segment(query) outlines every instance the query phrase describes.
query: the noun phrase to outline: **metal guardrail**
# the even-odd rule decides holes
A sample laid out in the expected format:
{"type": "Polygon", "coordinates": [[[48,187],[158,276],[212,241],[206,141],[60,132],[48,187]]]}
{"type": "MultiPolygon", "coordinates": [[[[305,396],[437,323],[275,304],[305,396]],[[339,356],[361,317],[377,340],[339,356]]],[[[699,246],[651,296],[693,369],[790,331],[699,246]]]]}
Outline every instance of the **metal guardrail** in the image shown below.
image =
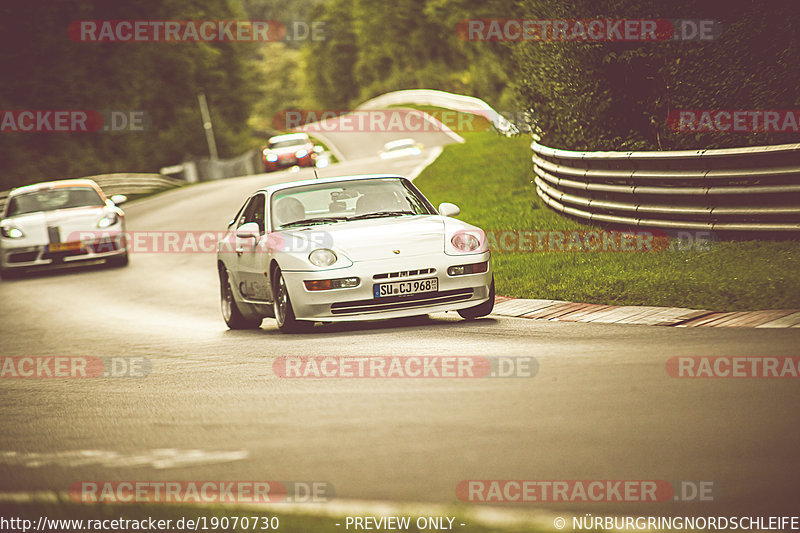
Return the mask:
{"type": "Polygon", "coordinates": [[[250,150],[239,156],[227,159],[200,159],[193,162],[196,166],[196,170],[199,181],[206,181],[250,175],[256,173],[256,169],[261,170],[261,155],[259,150],[250,150]]]}
{"type": "Polygon", "coordinates": [[[800,231],[800,144],[794,144],[727,149],[651,152],[580,152],[549,148],[534,141],[531,145],[537,193],[548,206],[564,214],[599,223],[654,228],[697,229],[720,231],[800,231]]]}
{"type": "MultiPolygon", "coordinates": [[[[135,195],[140,194],[149,194],[178,187],[187,184],[182,180],[168,177],[158,174],[124,173],[115,173],[93,176],[87,176],[86,179],[92,179],[98,184],[106,195],[110,197],[115,194],[135,195]]],[[[0,191],[0,215],[3,212],[8,195],[10,191],[0,191]]]]}

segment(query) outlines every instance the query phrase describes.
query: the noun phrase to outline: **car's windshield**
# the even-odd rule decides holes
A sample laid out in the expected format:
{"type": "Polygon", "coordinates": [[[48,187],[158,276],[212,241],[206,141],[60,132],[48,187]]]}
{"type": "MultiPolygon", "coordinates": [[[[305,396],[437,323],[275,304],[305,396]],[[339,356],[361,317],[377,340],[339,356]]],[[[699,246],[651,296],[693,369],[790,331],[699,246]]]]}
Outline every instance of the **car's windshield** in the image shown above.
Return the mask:
{"type": "Polygon", "coordinates": [[[294,138],[296,139],[282,140],[278,140],[269,142],[269,149],[275,149],[291,147],[300,147],[305,146],[307,141],[301,138],[294,138]]]}
{"type": "Polygon", "coordinates": [[[271,200],[271,215],[274,228],[338,222],[368,218],[428,214],[436,214],[435,210],[419,192],[404,180],[397,178],[371,178],[369,179],[313,184],[283,189],[273,194],[271,200]]]}
{"type": "Polygon", "coordinates": [[[91,187],[57,187],[55,188],[28,192],[15,195],[9,199],[6,215],[9,217],[29,213],[87,206],[104,206],[104,202],[96,190],[91,187]]]}

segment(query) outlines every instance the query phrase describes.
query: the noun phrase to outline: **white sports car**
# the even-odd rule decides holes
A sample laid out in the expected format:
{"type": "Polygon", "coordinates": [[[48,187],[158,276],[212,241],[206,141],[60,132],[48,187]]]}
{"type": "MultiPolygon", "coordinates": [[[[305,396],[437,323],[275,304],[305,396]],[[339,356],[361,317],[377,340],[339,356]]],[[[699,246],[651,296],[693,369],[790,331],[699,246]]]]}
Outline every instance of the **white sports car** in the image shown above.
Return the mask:
{"type": "Polygon", "coordinates": [[[416,142],[411,137],[388,142],[384,146],[383,150],[379,151],[379,156],[383,159],[390,159],[409,156],[419,156],[422,152],[422,145],[416,142]]]}
{"type": "Polygon", "coordinates": [[[117,205],[125,202],[127,198],[123,195],[116,195],[108,199],[94,181],[86,179],[72,179],[42,183],[16,188],[9,193],[0,224],[0,273],[4,278],[33,267],[68,265],[80,262],[104,260],[112,265],[125,266],[129,260],[127,246],[123,239],[112,237],[118,233],[125,234],[124,213],[117,205]],[[101,233],[107,237],[103,239],[87,239],[81,236],[101,233]]]}
{"type": "Polygon", "coordinates": [[[457,206],[443,202],[437,211],[409,180],[396,175],[367,175],[291,182],[269,186],[252,194],[231,221],[223,238],[219,241],[217,254],[223,318],[231,329],[259,328],[264,317],[274,317],[283,332],[299,331],[317,321],[328,322],[394,318],[454,310],[467,320],[487,315],[492,311],[495,297],[491,257],[483,230],[451,217],[460,214],[457,206]]]}

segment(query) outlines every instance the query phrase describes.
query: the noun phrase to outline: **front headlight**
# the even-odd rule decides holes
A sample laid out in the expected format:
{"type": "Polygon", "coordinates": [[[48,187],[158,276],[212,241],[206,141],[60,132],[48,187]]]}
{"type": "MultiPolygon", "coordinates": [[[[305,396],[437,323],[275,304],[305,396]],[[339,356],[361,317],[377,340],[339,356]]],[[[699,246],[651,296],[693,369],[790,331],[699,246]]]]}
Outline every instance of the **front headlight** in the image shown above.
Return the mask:
{"type": "Polygon", "coordinates": [[[465,232],[456,233],[451,239],[451,242],[456,250],[464,252],[470,252],[480,248],[480,240],[473,234],[465,232]]]}
{"type": "Polygon", "coordinates": [[[332,250],[326,249],[319,249],[312,251],[309,255],[309,261],[314,265],[320,267],[326,267],[331,265],[335,263],[337,259],[336,254],[332,250]]]}
{"type": "Polygon", "coordinates": [[[275,162],[278,160],[278,156],[277,155],[273,153],[268,153],[270,154],[266,154],[266,160],[270,162],[275,162]]]}
{"type": "Polygon", "coordinates": [[[2,236],[8,238],[12,239],[16,239],[24,237],[24,233],[18,228],[11,226],[2,226],[0,229],[2,236]]]}
{"type": "Polygon", "coordinates": [[[106,228],[112,226],[118,222],[118,218],[116,214],[111,214],[101,218],[97,225],[98,228],[106,228]]]}
{"type": "Polygon", "coordinates": [[[305,149],[301,149],[295,153],[295,156],[299,159],[304,158],[307,154],[308,156],[308,151],[305,149]]]}

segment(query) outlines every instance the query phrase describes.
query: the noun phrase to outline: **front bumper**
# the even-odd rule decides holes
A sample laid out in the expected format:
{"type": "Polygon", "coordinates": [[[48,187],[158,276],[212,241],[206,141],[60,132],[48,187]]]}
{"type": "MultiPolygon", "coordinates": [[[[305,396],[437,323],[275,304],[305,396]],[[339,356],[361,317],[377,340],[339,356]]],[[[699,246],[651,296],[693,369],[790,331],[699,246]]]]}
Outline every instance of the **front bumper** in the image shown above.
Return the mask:
{"type": "Polygon", "coordinates": [[[66,251],[49,251],[49,244],[33,244],[17,243],[5,238],[0,251],[0,265],[5,271],[74,264],[103,260],[123,256],[128,253],[127,243],[122,239],[108,239],[92,242],[84,242],[79,249],[66,251]]]}
{"type": "Polygon", "coordinates": [[[452,256],[440,254],[360,262],[346,268],[312,272],[282,271],[297,319],[333,322],[394,318],[469,308],[487,301],[493,273],[490,252],[452,256]],[[438,291],[405,296],[392,296],[376,298],[373,293],[373,284],[396,281],[412,281],[437,277],[438,291]],[[311,291],[306,288],[304,281],[342,278],[358,277],[360,281],[358,287],[318,291],[311,291]],[[488,262],[487,272],[454,276],[447,274],[450,266],[488,262]]]}

